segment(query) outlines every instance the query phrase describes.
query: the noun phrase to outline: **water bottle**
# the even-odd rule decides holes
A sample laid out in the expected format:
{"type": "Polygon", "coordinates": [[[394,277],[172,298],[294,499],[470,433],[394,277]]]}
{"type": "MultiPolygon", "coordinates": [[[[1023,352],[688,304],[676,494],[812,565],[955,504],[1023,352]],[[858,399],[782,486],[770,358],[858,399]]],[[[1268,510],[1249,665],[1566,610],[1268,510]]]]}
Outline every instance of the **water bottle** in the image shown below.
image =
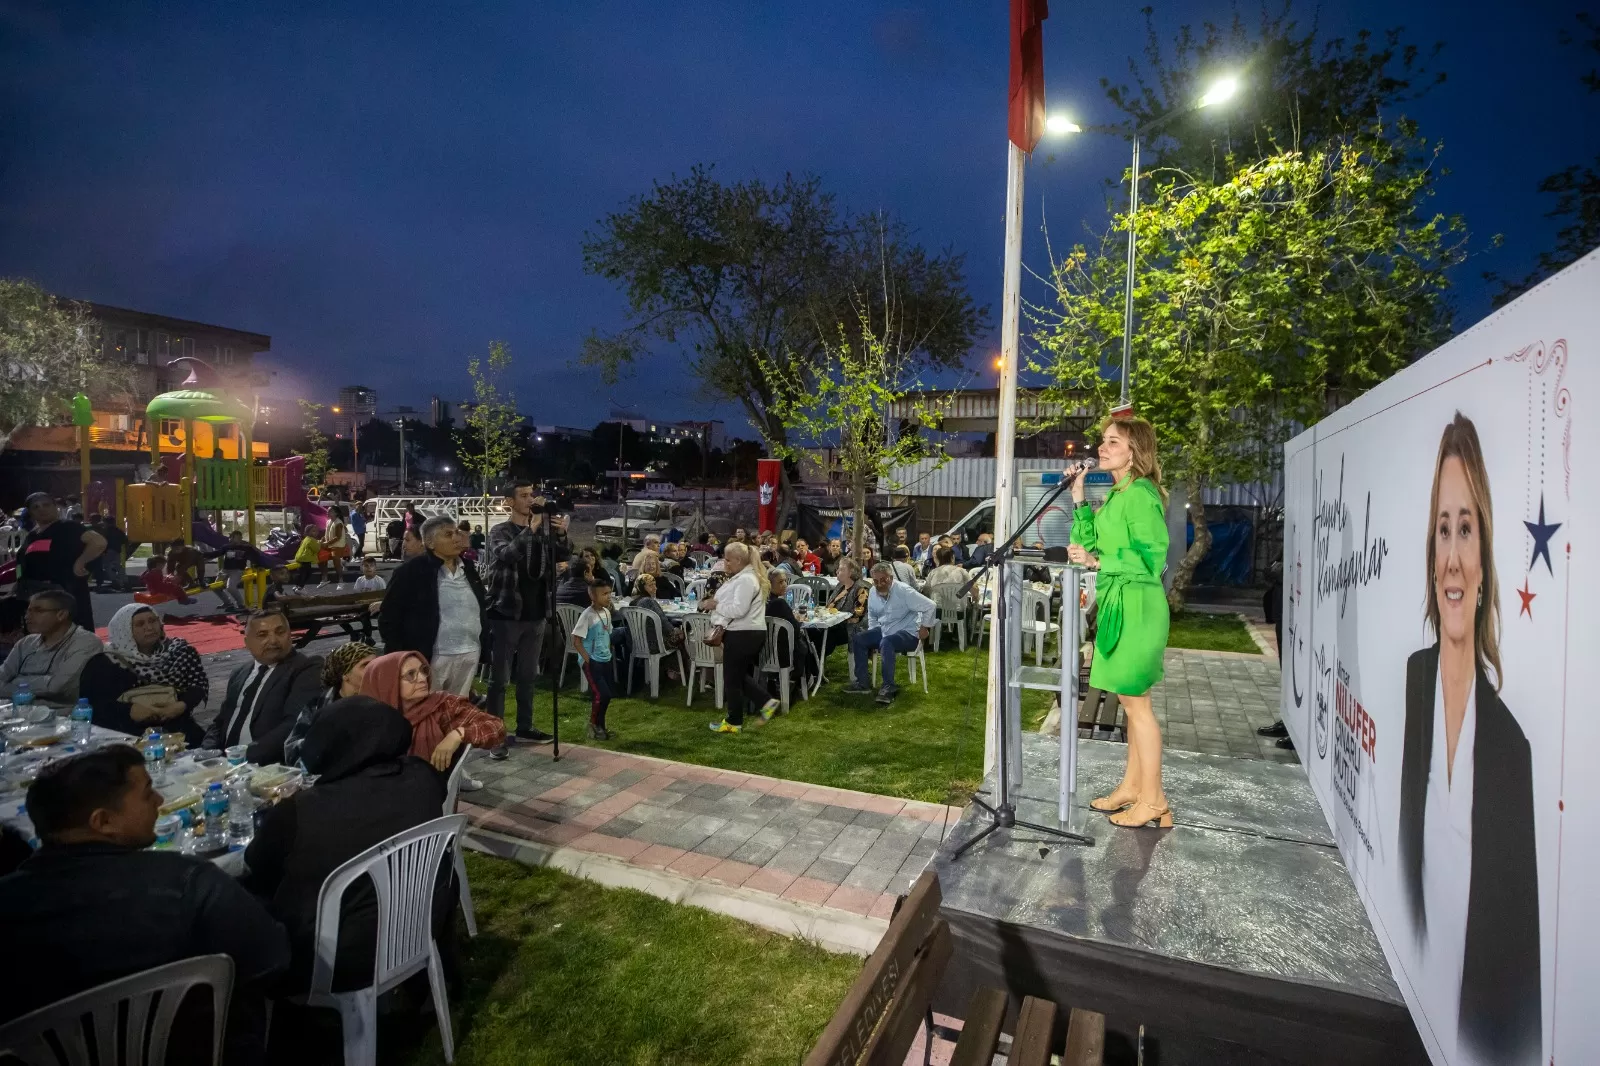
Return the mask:
{"type": "Polygon", "coordinates": [[[229,798],[220,782],[211,782],[203,796],[203,811],[205,818],[205,834],[208,845],[215,846],[222,844],[225,830],[224,823],[228,820],[229,798]]]}
{"type": "Polygon", "coordinates": [[[688,600],[691,606],[696,605],[698,600],[698,585],[690,585],[687,590],[688,600]]]}
{"type": "Polygon", "coordinates": [[[26,720],[34,702],[34,695],[31,691],[31,687],[27,681],[18,681],[12,697],[13,710],[16,715],[26,720]]]}
{"type": "Polygon", "coordinates": [[[160,783],[164,778],[165,750],[165,735],[158,729],[151,729],[145,734],[143,748],[146,770],[153,783],[160,783]]]}
{"type": "Polygon", "coordinates": [[[227,844],[229,852],[243,850],[252,840],[254,829],[254,799],[249,791],[247,781],[241,778],[233,781],[229,786],[227,800],[227,844]]]}
{"type": "Polygon", "coordinates": [[[76,703],[71,713],[71,720],[72,742],[79,747],[87,746],[92,732],[92,709],[87,699],[80,698],[76,703]]]}

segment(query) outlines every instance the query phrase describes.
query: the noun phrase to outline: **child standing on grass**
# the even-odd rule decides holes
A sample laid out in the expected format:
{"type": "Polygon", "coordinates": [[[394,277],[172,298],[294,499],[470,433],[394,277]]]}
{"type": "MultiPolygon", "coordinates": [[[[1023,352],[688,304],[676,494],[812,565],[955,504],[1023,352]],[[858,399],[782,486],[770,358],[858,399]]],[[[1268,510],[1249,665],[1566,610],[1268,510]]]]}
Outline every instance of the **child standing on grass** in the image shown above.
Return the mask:
{"type": "Polygon", "coordinates": [[[590,739],[607,740],[614,739],[606,728],[605,717],[613,692],[613,676],[609,668],[612,658],[611,636],[613,627],[610,609],[612,586],[605,578],[596,578],[589,586],[590,605],[582,612],[573,628],[571,640],[583,663],[584,674],[590,688],[592,704],[587,734],[590,739]]]}

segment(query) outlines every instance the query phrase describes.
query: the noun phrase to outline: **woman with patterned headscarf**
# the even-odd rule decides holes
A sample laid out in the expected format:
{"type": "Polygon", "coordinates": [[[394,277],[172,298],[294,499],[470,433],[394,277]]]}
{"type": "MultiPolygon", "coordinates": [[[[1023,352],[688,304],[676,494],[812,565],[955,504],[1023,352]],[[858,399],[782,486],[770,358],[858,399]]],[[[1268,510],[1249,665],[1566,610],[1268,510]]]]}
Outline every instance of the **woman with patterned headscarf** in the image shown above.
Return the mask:
{"type": "Polygon", "coordinates": [[[379,655],[376,648],[362,641],[351,641],[328,654],[323,661],[321,679],[324,689],[322,694],[308,702],[299,714],[284,747],[284,764],[293,765],[298,761],[301,747],[314,719],[322,708],[340,699],[356,695],[360,692],[368,665],[379,655]]]}
{"type": "Polygon", "coordinates": [[[147,604],[128,604],[118,610],[109,622],[107,650],[86,663],[80,682],[80,695],[91,703],[94,725],[135,736],[152,727],[183,733],[191,745],[199,744],[204,732],[192,714],[207,698],[210,686],[198,653],[184,639],[166,637],[161,617],[147,604]]]}

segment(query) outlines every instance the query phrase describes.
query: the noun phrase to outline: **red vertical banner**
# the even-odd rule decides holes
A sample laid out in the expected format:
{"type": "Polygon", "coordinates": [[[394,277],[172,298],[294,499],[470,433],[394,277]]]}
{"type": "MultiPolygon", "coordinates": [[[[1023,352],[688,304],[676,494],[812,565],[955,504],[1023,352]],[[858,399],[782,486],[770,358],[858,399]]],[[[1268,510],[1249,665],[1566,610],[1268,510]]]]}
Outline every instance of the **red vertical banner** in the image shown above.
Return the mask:
{"type": "Polygon", "coordinates": [[[775,532],[777,528],[779,489],[781,474],[781,461],[774,459],[759,459],[757,472],[758,490],[758,529],[762,532],[775,532]]]}

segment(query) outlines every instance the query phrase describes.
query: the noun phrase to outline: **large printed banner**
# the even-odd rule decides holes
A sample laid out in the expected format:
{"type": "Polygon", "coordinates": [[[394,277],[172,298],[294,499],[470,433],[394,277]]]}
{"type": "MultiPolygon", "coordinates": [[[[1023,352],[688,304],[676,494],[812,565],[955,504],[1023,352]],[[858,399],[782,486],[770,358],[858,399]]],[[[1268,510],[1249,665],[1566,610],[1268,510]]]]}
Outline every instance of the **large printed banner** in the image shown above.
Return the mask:
{"type": "Polygon", "coordinates": [[[1600,491],[1600,253],[1591,255],[1294,439],[1286,448],[1285,584],[1282,713],[1424,1041],[1436,1065],[1600,1063],[1600,583],[1596,498],[1600,491]]]}

